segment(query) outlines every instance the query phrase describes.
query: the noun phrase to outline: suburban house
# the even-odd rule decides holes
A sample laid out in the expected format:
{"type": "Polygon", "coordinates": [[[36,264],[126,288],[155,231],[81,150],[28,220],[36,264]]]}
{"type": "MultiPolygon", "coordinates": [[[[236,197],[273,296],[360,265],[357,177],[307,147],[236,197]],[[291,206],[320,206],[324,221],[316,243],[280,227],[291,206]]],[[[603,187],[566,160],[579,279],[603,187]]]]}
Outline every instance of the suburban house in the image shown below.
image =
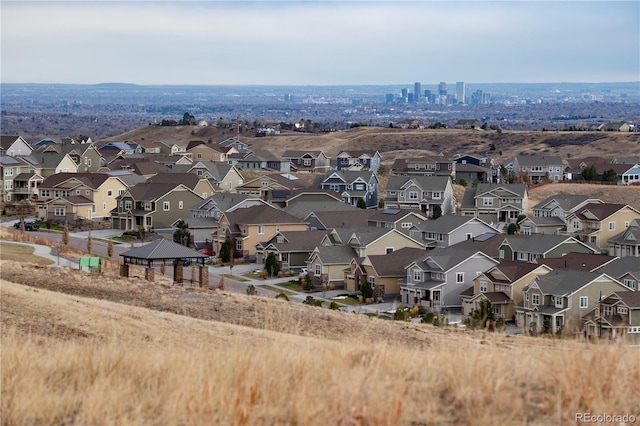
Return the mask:
{"type": "Polygon", "coordinates": [[[627,257],[619,258],[612,261],[601,267],[598,271],[606,274],[616,279],[632,290],[640,291],[640,261],[639,263],[635,257],[627,257]]]}
{"type": "Polygon", "coordinates": [[[101,166],[102,156],[95,146],[94,144],[69,144],[65,145],[59,144],[49,144],[40,148],[31,154],[37,159],[44,155],[55,154],[67,154],[76,165],[76,171],[81,173],[96,172],[101,166]]]}
{"type": "Polygon", "coordinates": [[[370,170],[377,174],[380,166],[381,158],[379,151],[374,151],[376,152],[357,150],[351,150],[347,151],[343,151],[338,154],[336,158],[336,169],[339,170],[359,171],[365,169],[370,170]]]}
{"type": "Polygon", "coordinates": [[[184,165],[176,165],[171,170],[178,172],[195,174],[201,178],[207,179],[212,182],[216,191],[220,191],[235,192],[236,188],[244,183],[244,178],[238,169],[231,165],[213,161],[197,161],[192,164],[184,165]]]}
{"type": "Polygon", "coordinates": [[[492,169],[472,164],[456,164],[455,180],[460,184],[462,182],[467,182],[470,184],[474,182],[491,183],[492,181],[492,169]]]}
{"type": "Polygon", "coordinates": [[[78,173],[78,165],[71,157],[68,153],[61,153],[53,151],[53,152],[39,153],[35,152],[29,157],[24,157],[25,159],[29,158],[33,158],[38,162],[40,170],[40,175],[45,178],[58,173],[78,173]]]}
{"type": "Polygon", "coordinates": [[[294,231],[304,231],[308,230],[308,224],[304,221],[287,213],[280,209],[269,205],[258,205],[244,208],[238,208],[224,213],[218,222],[217,234],[213,235],[213,250],[219,252],[221,245],[227,240],[232,240],[234,249],[235,257],[252,258],[256,256],[256,247],[258,243],[268,241],[279,232],[294,231]]]}
{"type": "Polygon", "coordinates": [[[513,172],[516,176],[525,176],[527,183],[533,184],[541,182],[546,180],[557,181],[563,180],[565,165],[560,156],[532,155],[518,155],[512,160],[513,172]]]}
{"type": "Polygon", "coordinates": [[[574,211],[567,215],[566,220],[567,226],[566,235],[571,235],[601,250],[608,249],[608,241],[617,235],[622,231],[628,228],[632,221],[640,218],[640,211],[628,205],[609,203],[589,203],[574,211]]]}
{"type": "MultiPolygon", "coordinates": [[[[13,178],[13,188],[11,189],[10,184],[6,184],[9,186],[8,191],[10,191],[9,195],[9,199],[13,198],[16,201],[37,199],[39,194],[39,186],[45,178],[34,172],[22,172],[13,178]]],[[[27,170],[33,170],[30,166],[27,170]]]]}
{"type": "Polygon", "coordinates": [[[337,209],[333,210],[314,210],[306,216],[304,216],[304,220],[308,222],[311,230],[329,230],[337,228],[344,228],[363,227],[369,225],[369,219],[376,214],[376,211],[371,209],[360,209],[341,203],[351,208],[348,210],[337,209]]]}
{"type": "Polygon", "coordinates": [[[362,285],[365,281],[369,283],[373,289],[375,298],[393,296],[399,296],[400,292],[400,283],[405,278],[406,274],[405,266],[425,256],[425,249],[405,247],[387,254],[381,255],[369,255],[363,258],[353,258],[351,263],[344,273],[345,290],[352,291],[360,291],[362,285]]]}
{"type": "Polygon", "coordinates": [[[14,200],[28,199],[37,198],[39,184],[43,179],[39,172],[40,168],[38,163],[31,157],[20,157],[0,156],[0,201],[8,202],[14,200]]]}
{"type": "Polygon", "coordinates": [[[419,304],[433,312],[439,312],[446,309],[462,309],[461,293],[473,285],[474,278],[479,275],[481,271],[486,271],[499,262],[479,251],[452,247],[430,250],[419,260],[413,262],[406,266],[406,279],[401,285],[401,301],[409,305],[419,304]]]}
{"type": "Polygon", "coordinates": [[[640,258],[640,219],[634,219],[624,231],[608,239],[609,255],[620,257],[630,256],[640,258]]]}
{"type": "MultiPolygon", "coordinates": [[[[229,150],[233,148],[239,153],[245,153],[250,150],[248,148],[248,144],[247,144],[234,137],[231,137],[219,142],[218,144],[225,149],[229,150]]],[[[227,151],[229,155],[232,152],[227,151]]]]}
{"type": "Polygon", "coordinates": [[[411,237],[422,242],[429,248],[442,248],[450,246],[466,240],[472,239],[484,234],[491,233],[498,234],[500,231],[477,218],[448,214],[440,217],[434,220],[429,220],[417,222],[409,228],[408,232],[411,237]]]}
{"type": "Polygon", "coordinates": [[[495,318],[502,318],[508,321],[515,321],[516,306],[524,300],[523,288],[532,283],[537,276],[549,273],[553,269],[545,265],[505,260],[476,276],[473,281],[473,286],[461,293],[464,315],[470,315],[476,310],[483,299],[489,300],[493,305],[495,318]]]}
{"type": "Polygon", "coordinates": [[[598,156],[587,156],[589,157],[575,158],[568,158],[564,160],[566,164],[564,174],[564,178],[567,180],[583,180],[582,173],[586,168],[593,166],[596,167],[596,165],[607,165],[611,163],[608,159],[598,156]]]}
{"type": "Polygon", "coordinates": [[[330,166],[330,159],[323,151],[303,151],[287,150],[281,155],[282,159],[290,161],[291,165],[291,172],[303,172],[312,173],[316,172],[323,173],[329,170],[330,166]]]}
{"type": "Polygon", "coordinates": [[[241,170],[269,170],[287,173],[291,172],[290,161],[276,156],[270,152],[263,150],[254,150],[241,153],[236,153],[228,155],[228,163],[233,165],[241,170]]]}
{"type": "Polygon", "coordinates": [[[480,129],[481,125],[480,121],[476,119],[458,119],[455,125],[456,130],[457,129],[480,129]]]}
{"type": "MultiPolygon", "coordinates": [[[[413,210],[387,208],[383,210],[376,210],[374,214],[369,217],[367,221],[367,225],[383,228],[393,228],[399,230],[408,230],[420,223],[428,221],[427,217],[413,210]]],[[[412,238],[419,239],[414,237],[412,238]]]]}
{"type": "Polygon", "coordinates": [[[530,284],[523,289],[524,301],[516,307],[516,323],[523,331],[570,335],[582,334],[583,326],[583,317],[597,307],[602,294],[609,294],[630,289],[617,280],[602,272],[592,272],[563,269],[550,272],[539,276],[530,284]]]}
{"type": "Polygon", "coordinates": [[[455,178],[456,168],[456,162],[443,156],[424,156],[426,157],[396,159],[391,168],[391,174],[401,176],[431,176],[435,175],[442,176],[450,176],[455,178]]]}
{"type": "Polygon", "coordinates": [[[579,253],[597,253],[597,250],[582,242],[570,236],[558,235],[532,234],[534,235],[509,235],[505,237],[499,248],[499,259],[502,259],[527,262],[534,262],[540,259],[547,258],[560,257],[568,253],[574,252],[579,253]]]}
{"type": "Polygon", "coordinates": [[[271,202],[273,200],[282,202],[292,194],[294,190],[301,189],[307,189],[310,185],[306,181],[288,173],[263,175],[251,180],[245,182],[236,188],[236,192],[240,194],[245,194],[271,202]]]}
{"type": "Polygon", "coordinates": [[[267,241],[256,244],[256,263],[260,264],[264,264],[269,253],[274,253],[283,270],[306,268],[308,259],[315,248],[320,245],[323,238],[327,235],[328,231],[291,231],[279,232],[267,241]]]}
{"type": "Polygon", "coordinates": [[[243,208],[258,205],[268,205],[265,201],[247,195],[230,193],[217,193],[205,199],[199,201],[190,208],[192,218],[208,218],[215,219],[216,224],[224,212],[231,211],[239,208],[243,208]]]}
{"type": "Polygon", "coordinates": [[[293,190],[291,195],[283,202],[271,203],[279,205],[291,213],[302,217],[306,216],[309,212],[320,210],[352,210],[356,207],[344,203],[340,197],[333,191],[310,187],[305,189],[293,190]]]}
{"type": "Polygon", "coordinates": [[[202,197],[186,186],[179,183],[156,183],[146,182],[134,186],[119,196],[117,206],[111,213],[114,229],[129,230],[171,230],[175,222],[179,219],[187,220],[191,215],[189,208],[202,199],[202,197]]]}
{"type": "Polygon", "coordinates": [[[197,194],[202,198],[206,198],[217,192],[209,179],[197,175],[192,173],[186,173],[166,172],[164,173],[159,173],[151,177],[147,181],[150,183],[174,183],[179,182],[197,194]]]}
{"type": "Polygon", "coordinates": [[[210,143],[206,143],[203,141],[190,141],[186,148],[186,152],[191,155],[192,161],[210,161],[222,163],[227,163],[227,156],[238,151],[233,148],[227,149],[218,144],[210,143]]]}
{"type": "Polygon", "coordinates": [[[353,248],[348,245],[319,245],[314,248],[307,261],[308,271],[313,277],[313,282],[314,286],[321,286],[325,284],[332,284],[339,288],[344,287],[345,279],[344,274],[353,258],[357,257],[353,248]]]}
{"type": "Polygon", "coordinates": [[[36,205],[36,216],[60,223],[69,222],[74,222],[79,219],[90,220],[110,220],[112,210],[116,208],[118,197],[127,190],[128,186],[117,177],[101,173],[60,173],[45,178],[39,185],[39,196],[36,205]]]}
{"type": "Polygon", "coordinates": [[[584,329],[584,333],[587,338],[597,337],[607,339],[621,341],[627,344],[636,345],[640,345],[640,292],[636,291],[617,291],[599,300],[597,307],[583,317],[584,329]]]}
{"type": "Polygon", "coordinates": [[[466,188],[465,190],[460,213],[464,216],[471,216],[480,218],[485,222],[493,226],[502,223],[515,223],[520,215],[525,215],[527,211],[528,197],[527,186],[524,184],[492,184],[480,183],[474,188],[466,188]]]}
{"type": "Polygon", "coordinates": [[[33,152],[33,148],[31,146],[22,136],[16,135],[2,135],[0,138],[0,156],[18,157],[19,156],[29,156],[33,152]]]}
{"type": "Polygon", "coordinates": [[[634,184],[636,185],[640,184],[640,164],[633,164],[629,165],[625,164],[613,164],[611,168],[616,172],[619,183],[626,185],[634,184]]]}
{"type": "Polygon", "coordinates": [[[623,122],[608,122],[610,123],[606,123],[602,129],[602,131],[621,132],[628,132],[631,130],[631,126],[627,123],[623,122]]]}
{"type": "Polygon", "coordinates": [[[320,183],[320,187],[325,190],[334,191],[338,193],[345,203],[356,206],[359,199],[363,199],[367,208],[376,208],[378,204],[378,186],[379,182],[376,173],[372,171],[335,171],[328,174],[320,183]]]}
{"type": "Polygon", "coordinates": [[[430,217],[433,216],[435,206],[440,206],[442,216],[454,212],[455,208],[455,201],[451,179],[447,176],[390,176],[387,183],[385,199],[385,208],[412,209],[416,209],[430,217]]]}
{"type": "Polygon", "coordinates": [[[174,140],[160,140],[158,141],[152,141],[160,148],[160,153],[171,156],[182,155],[187,155],[186,149],[187,145],[181,142],[174,140]]]}
{"type": "Polygon", "coordinates": [[[583,195],[573,195],[561,193],[547,198],[534,206],[532,210],[534,213],[523,220],[519,223],[521,233],[527,235],[534,233],[547,234],[558,234],[562,231],[566,230],[566,216],[571,213],[590,203],[603,203],[602,200],[583,195]]]}

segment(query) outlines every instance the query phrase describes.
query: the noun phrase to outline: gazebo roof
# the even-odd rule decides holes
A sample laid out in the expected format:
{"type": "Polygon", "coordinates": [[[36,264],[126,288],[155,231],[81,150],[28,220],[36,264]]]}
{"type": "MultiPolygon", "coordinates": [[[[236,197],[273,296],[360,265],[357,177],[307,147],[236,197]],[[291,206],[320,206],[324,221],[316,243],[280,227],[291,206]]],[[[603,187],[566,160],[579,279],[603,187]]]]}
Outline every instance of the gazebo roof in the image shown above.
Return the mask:
{"type": "Polygon", "coordinates": [[[149,260],[149,261],[167,259],[182,259],[186,258],[193,259],[203,259],[207,257],[206,255],[187,247],[164,238],[158,240],[140,247],[130,250],[119,255],[127,258],[131,258],[149,260]]]}

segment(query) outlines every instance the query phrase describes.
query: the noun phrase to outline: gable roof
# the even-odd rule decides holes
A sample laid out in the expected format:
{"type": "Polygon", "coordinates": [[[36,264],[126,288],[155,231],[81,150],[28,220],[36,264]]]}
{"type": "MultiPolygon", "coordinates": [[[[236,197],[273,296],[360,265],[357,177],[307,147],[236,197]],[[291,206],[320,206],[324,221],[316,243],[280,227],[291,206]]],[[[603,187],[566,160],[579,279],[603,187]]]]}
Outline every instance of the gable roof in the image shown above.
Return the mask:
{"type": "Polygon", "coordinates": [[[400,191],[410,180],[424,191],[435,190],[444,191],[451,182],[449,176],[437,176],[390,176],[387,183],[386,191],[400,191]]]}
{"type": "Polygon", "coordinates": [[[326,265],[333,264],[348,264],[352,259],[356,257],[356,253],[350,246],[346,245],[323,246],[316,246],[313,253],[316,253],[321,262],[326,265]]]}
{"type": "Polygon", "coordinates": [[[512,249],[514,251],[533,253],[545,253],[566,242],[576,243],[587,248],[593,253],[597,252],[597,250],[578,240],[571,236],[542,234],[519,235],[509,235],[505,237],[504,242],[509,245],[512,249]]]}
{"type": "Polygon", "coordinates": [[[640,291],[619,291],[614,293],[622,302],[630,308],[640,308],[640,291]]]}
{"type": "Polygon", "coordinates": [[[424,232],[429,232],[443,234],[448,234],[468,223],[473,222],[478,222],[490,228],[497,233],[500,231],[478,218],[470,216],[463,216],[451,214],[443,215],[434,220],[427,220],[415,225],[420,230],[424,232]]]}
{"type": "Polygon", "coordinates": [[[405,267],[415,261],[425,256],[425,249],[405,247],[384,255],[370,255],[366,257],[363,263],[366,264],[370,264],[379,277],[398,276],[404,276],[406,273],[405,267]]]}
{"type": "Polygon", "coordinates": [[[552,271],[547,274],[536,277],[537,285],[544,294],[563,295],[574,292],[580,289],[604,274],[600,271],[594,272],[565,269],[552,271]]]}
{"type": "Polygon", "coordinates": [[[601,221],[612,215],[627,206],[623,204],[603,203],[602,204],[596,203],[589,203],[578,210],[573,214],[579,219],[588,221],[595,220],[601,221]]]}
{"type": "Polygon", "coordinates": [[[614,236],[608,240],[609,243],[620,244],[640,245],[640,219],[634,219],[629,226],[629,227],[622,232],[614,236]]]}
{"type": "Polygon", "coordinates": [[[285,224],[305,224],[308,223],[278,208],[267,205],[259,205],[243,208],[239,208],[225,214],[230,224],[242,225],[285,224]]]}
{"type": "Polygon", "coordinates": [[[268,244],[264,243],[262,245],[266,247],[274,247],[281,251],[289,252],[294,251],[311,252],[319,245],[328,231],[318,230],[312,231],[287,231],[279,232],[276,236],[272,238],[268,244]],[[284,243],[277,243],[277,235],[281,235],[284,239],[284,243]]]}
{"type": "Polygon", "coordinates": [[[138,184],[129,189],[125,195],[128,194],[136,201],[152,201],[162,197],[179,186],[183,186],[185,188],[189,189],[178,182],[170,183],[152,183],[147,181],[147,182],[138,184]]]}
{"type": "Polygon", "coordinates": [[[572,194],[558,193],[560,194],[555,194],[545,199],[534,206],[533,207],[534,210],[542,209],[549,204],[553,202],[557,203],[560,208],[565,211],[568,211],[584,202],[588,200],[593,200],[596,198],[586,195],[576,195],[572,194]]]}
{"type": "Polygon", "coordinates": [[[187,247],[164,238],[162,238],[153,242],[120,254],[120,256],[127,258],[132,258],[150,260],[177,259],[178,258],[206,258],[206,255],[187,247]]]}
{"type": "MultiPolygon", "coordinates": [[[[322,211],[323,210],[315,211],[312,213],[327,229],[338,228],[347,228],[352,230],[356,227],[365,227],[370,218],[375,212],[374,210],[354,208],[353,209],[322,211]]],[[[304,219],[308,219],[310,215],[307,215],[304,219]]]]}
{"type": "Polygon", "coordinates": [[[617,257],[600,254],[590,254],[571,252],[561,257],[555,258],[536,259],[537,264],[543,264],[548,266],[555,270],[558,269],[567,269],[593,271],[598,269],[616,259],[617,257]]]}
{"type": "Polygon", "coordinates": [[[517,155],[514,160],[516,160],[520,166],[545,166],[563,164],[563,162],[560,156],[536,155],[517,155]]]}
{"type": "Polygon", "coordinates": [[[493,267],[485,273],[493,282],[504,282],[504,280],[495,276],[492,272],[497,270],[507,277],[509,282],[514,282],[535,270],[541,267],[541,265],[533,263],[519,261],[503,260],[500,263],[493,267]]]}
{"type": "Polygon", "coordinates": [[[80,182],[84,185],[95,190],[99,188],[105,181],[112,177],[105,173],[74,173],[62,172],[46,177],[40,185],[39,188],[53,188],[62,183],[69,180],[74,179],[80,182]]]}
{"type": "Polygon", "coordinates": [[[626,256],[612,261],[600,268],[598,271],[618,279],[627,274],[631,275],[640,281],[640,261],[638,257],[626,256]]]}
{"type": "Polygon", "coordinates": [[[178,182],[184,185],[193,191],[197,185],[203,178],[196,175],[192,173],[180,173],[164,172],[162,173],[158,173],[147,180],[150,183],[174,183],[178,182]]]}
{"type": "Polygon", "coordinates": [[[472,258],[478,253],[488,258],[490,258],[485,254],[476,250],[471,249],[457,248],[453,246],[430,250],[422,261],[416,263],[424,270],[432,270],[436,269],[445,272],[449,271],[454,267],[472,258]]]}

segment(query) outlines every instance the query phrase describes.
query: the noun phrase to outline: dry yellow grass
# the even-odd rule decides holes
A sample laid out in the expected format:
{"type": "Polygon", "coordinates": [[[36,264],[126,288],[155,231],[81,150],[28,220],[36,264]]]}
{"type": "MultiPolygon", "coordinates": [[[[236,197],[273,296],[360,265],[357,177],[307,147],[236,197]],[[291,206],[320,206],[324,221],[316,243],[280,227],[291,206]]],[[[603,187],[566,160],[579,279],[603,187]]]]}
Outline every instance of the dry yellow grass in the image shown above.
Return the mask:
{"type": "Polygon", "coordinates": [[[47,277],[54,292],[44,289],[42,269],[2,261],[1,303],[2,313],[2,424],[292,424],[316,425],[495,424],[573,424],[576,412],[623,414],[640,414],[640,367],[637,349],[616,345],[602,345],[451,330],[424,325],[393,322],[256,297],[215,292],[190,291],[159,285],[160,293],[139,281],[100,278],[89,284],[86,273],[68,270],[47,277]],[[3,281],[23,277],[31,271],[32,279],[24,285],[3,281]],[[200,310],[169,313],[191,304],[200,305],[200,310]],[[206,308],[210,311],[227,311],[216,321],[206,308]],[[143,299],[151,303],[150,309],[135,305],[143,299]],[[233,317],[258,317],[240,322],[233,317]]]}
{"type": "Polygon", "coordinates": [[[640,210],[640,186],[607,185],[591,184],[548,184],[531,188],[528,193],[530,210],[536,204],[551,196],[561,193],[576,195],[587,195],[594,198],[598,198],[606,202],[611,203],[626,204],[640,210]]]}
{"type": "Polygon", "coordinates": [[[49,265],[53,263],[51,260],[38,256],[33,255],[35,249],[32,247],[19,244],[8,243],[4,241],[0,241],[0,259],[7,260],[34,263],[43,266],[49,265]]]}

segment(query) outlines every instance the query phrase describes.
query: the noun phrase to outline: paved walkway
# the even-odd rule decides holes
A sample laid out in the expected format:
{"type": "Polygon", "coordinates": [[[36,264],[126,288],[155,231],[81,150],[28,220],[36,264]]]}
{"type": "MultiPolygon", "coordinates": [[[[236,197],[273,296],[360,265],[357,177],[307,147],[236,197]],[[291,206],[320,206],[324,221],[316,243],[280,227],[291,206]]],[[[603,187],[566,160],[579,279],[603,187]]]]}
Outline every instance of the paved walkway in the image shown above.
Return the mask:
{"type": "Polygon", "coordinates": [[[79,264],[63,257],[57,256],[55,253],[54,248],[48,246],[42,245],[23,242],[12,241],[6,240],[1,240],[7,243],[16,244],[33,247],[34,251],[33,255],[39,256],[48,259],[52,260],[54,263],[46,266],[53,267],[67,267],[77,269],[79,264]]]}

